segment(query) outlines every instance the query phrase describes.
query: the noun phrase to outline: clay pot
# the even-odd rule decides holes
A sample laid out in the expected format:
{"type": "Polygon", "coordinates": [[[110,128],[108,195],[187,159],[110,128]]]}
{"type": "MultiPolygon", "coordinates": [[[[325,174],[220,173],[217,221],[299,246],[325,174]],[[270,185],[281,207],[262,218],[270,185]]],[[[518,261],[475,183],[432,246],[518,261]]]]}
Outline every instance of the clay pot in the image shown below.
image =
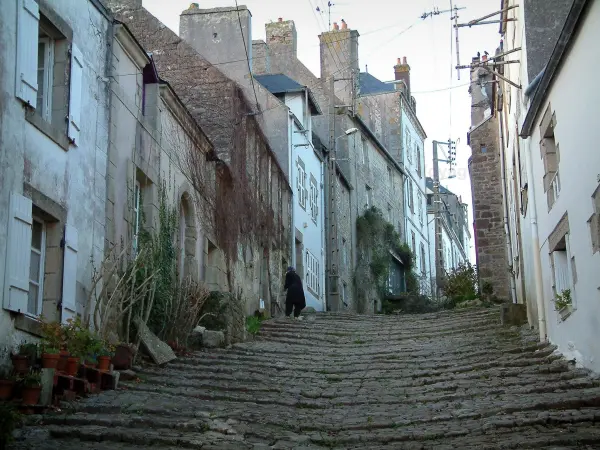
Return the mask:
{"type": "Polygon", "coordinates": [[[80,358],[73,357],[69,357],[67,362],[67,366],[66,371],[69,376],[75,376],[78,374],[80,362],[80,358]]]}
{"type": "Polygon", "coordinates": [[[98,370],[103,371],[108,371],[110,367],[111,357],[109,356],[99,356],[98,359],[98,370]]]}
{"type": "Polygon", "coordinates": [[[60,356],[59,354],[42,354],[42,368],[52,369],[56,369],[59,362],[60,356]]]}
{"type": "Polygon", "coordinates": [[[39,401],[41,393],[41,386],[33,386],[31,387],[24,387],[22,391],[22,403],[26,405],[37,405],[39,401]]]}
{"type": "Polygon", "coordinates": [[[15,383],[11,380],[0,380],[0,400],[8,400],[12,397],[13,389],[15,383]]]}
{"type": "Polygon", "coordinates": [[[57,363],[57,367],[56,368],[58,372],[65,372],[66,370],[69,354],[67,351],[61,350],[59,359],[57,363]]]}
{"type": "Polygon", "coordinates": [[[112,364],[116,370],[127,370],[131,369],[134,354],[133,350],[128,346],[123,344],[119,344],[116,348],[115,354],[112,359],[112,364]]]}
{"type": "Polygon", "coordinates": [[[12,357],[12,359],[14,370],[17,374],[26,374],[29,370],[29,360],[28,356],[24,355],[16,355],[12,357]]]}

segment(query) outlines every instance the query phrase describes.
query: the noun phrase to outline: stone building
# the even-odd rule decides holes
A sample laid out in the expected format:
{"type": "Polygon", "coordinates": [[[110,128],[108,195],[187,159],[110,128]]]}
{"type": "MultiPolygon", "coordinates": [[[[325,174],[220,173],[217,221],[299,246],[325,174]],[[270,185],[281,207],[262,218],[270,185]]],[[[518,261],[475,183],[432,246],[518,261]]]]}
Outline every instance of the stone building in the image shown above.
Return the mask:
{"type": "Polygon", "coordinates": [[[35,340],[40,333],[37,316],[43,313],[48,319],[63,321],[78,314],[86,318],[91,310],[87,302],[92,280],[93,262],[103,259],[105,232],[105,211],[109,117],[108,66],[109,46],[107,40],[112,21],[104,7],[96,0],[66,1],[18,0],[3,2],[0,22],[0,190],[0,290],[3,300],[0,315],[0,342],[3,363],[20,342],[35,340]]]}
{"type": "MultiPolygon", "coordinates": [[[[247,99],[244,86],[238,85],[142,7],[140,0],[109,0],[108,4],[118,20],[126,24],[137,41],[151,56],[159,77],[168,83],[190,115],[212,143],[214,151],[206,153],[203,161],[196,161],[184,167],[190,171],[191,187],[200,198],[212,198],[216,201],[205,210],[196,210],[198,233],[194,233],[186,227],[193,225],[186,220],[185,242],[195,234],[196,242],[192,246],[200,257],[192,271],[199,273],[210,287],[217,290],[241,293],[245,300],[245,313],[250,314],[260,307],[275,313],[277,309],[277,298],[282,286],[284,269],[291,263],[291,189],[286,175],[287,171],[280,163],[266,137],[259,119],[255,116],[257,104],[247,99]],[[216,173],[214,183],[195,172],[195,168],[205,162],[212,164],[216,173]]],[[[185,198],[186,188],[184,183],[175,190],[175,201],[185,198]]],[[[191,208],[183,205],[183,215],[191,213],[191,208]]],[[[279,100],[273,97],[271,106],[280,106],[279,100]]],[[[188,136],[193,130],[183,129],[188,136]]],[[[187,244],[184,257],[189,256],[187,244]]],[[[182,135],[180,128],[174,135],[182,135]]],[[[204,147],[200,142],[196,141],[200,148],[204,147]]]]}
{"type": "MultiPolygon", "coordinates": [[[[504,221],[504,203],[501,164],[501,143],[499,127],[500,120],[497,113],[497,85],[491,82],[493,76],[486,68],[479,67],[471,71],[471,82],[469,90],[471,97],[471,126],[468,133],[468,144],[473,152],[468,163],[472,191],[476,258],[479,275],[480,289],[487,291],[492,287],[494,295],[500,299],[511,301],[510,276],[512,265],[507,253],[507,238],[504,221]]],[[[473,63],[480,63],[480,58],[475,57],[473,63]]]]}
{"type": "MultiPolygon", "coordinates": [[[[504,16],[515,20],[504,24],[500,29],[502,51],[520,50],[515,53],[521,64],[508,64],[503,73],[515,86],[502,80],[497,81],[503,91],[500,132],[505,136],[504,149],[508,202],[514,205],[509,216],[512,252],[515,256],[516,297],[518,302],[526,305],[529,323],[538,328],[541,340],[548,340],[577,365],[600,371],[600,353],[598,345],[598,275],[600,268],[600,179],[597,147],[598,135],[595,107],[600,99],[594,81],[597,62],[588,58],[598,42],[600,26],[600,6],[598,2],[581,0],[549,1],[531,0],[520,7],[506,12],[504,16]]],[[[504,0],[501,7],[514,6],[517,2],[504,0]]]]}

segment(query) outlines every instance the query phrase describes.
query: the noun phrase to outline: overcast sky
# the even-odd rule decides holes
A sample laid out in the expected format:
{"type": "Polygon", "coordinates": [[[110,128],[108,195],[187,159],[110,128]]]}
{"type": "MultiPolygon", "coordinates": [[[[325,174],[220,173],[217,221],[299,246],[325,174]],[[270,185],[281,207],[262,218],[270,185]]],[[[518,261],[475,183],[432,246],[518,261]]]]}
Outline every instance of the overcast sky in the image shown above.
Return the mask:
{"type": "MultiPolygon", "coordinates": [[[[350,28],[358,30],[360,67],[363,72],[368,65],[368,72],[384,81],[394,79],[393,67],[399,57],[406,56],[411,69],[411,88],[417,101],[417,114],[428,136],[426,147],[428,176],[431,176],[432,140],[447,141],[449,137],[457,141],[457,178],[443,180],[448,168],[440,164],[440,175],[443,185],[462,197],[463,202],[468,203],[470,220],[472,225],[471,194],[467,163],[471,153],[467,143],[466,134],[470,125],[470,98],[468,92],[469,71],[462,70],[458,81],[456,70],[451,69],[456,63],[456,44],[449,13],[443,13],[423,20],[419,16],[436,8],[441,11],[450,9],[450,0],[333,0],[332,22],[344,19],[350,28]]],[[[315,11],[317,7],[326,12],[327,0],[239,0],[239,5],[246,5],[252,13],[252,39],[265,39],[265,23],[279,19],[294,20],[298,35],[298,56],[316,75],[320,75],[318,35],[328,29],[328,16],[315,11]]],[[[459,29],[460,64],[466,64],[479,51],[493,53],[499,44],[498,24],[459,29]]],[[[180,13],[191,5],[189,0],[143,0],[144,6],[172,30],[178,33],[180,13]]],[[[500,7],[500,0],[455,0],[456,6],[467,8],[459,11],[459,24],[498,11],[500,7]]],[[[200,8],[235,6],[235,0],[199,0],[200,8]]],[[[474,262],[474,245],[469,251],[474,262]]]]}

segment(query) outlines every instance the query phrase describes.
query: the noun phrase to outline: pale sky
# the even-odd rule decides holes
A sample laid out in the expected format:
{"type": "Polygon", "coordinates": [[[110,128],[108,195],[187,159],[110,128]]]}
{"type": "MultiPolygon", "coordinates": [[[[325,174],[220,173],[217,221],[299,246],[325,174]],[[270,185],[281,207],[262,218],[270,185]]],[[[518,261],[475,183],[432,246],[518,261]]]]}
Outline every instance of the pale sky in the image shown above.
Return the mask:
{"type": "MultiPolygon", "coordinates": [[[[349,28],[359,31],[359,55],[361,72],[367,64],[369,73],[384,81],[394,79],[393,67],[399,57],[406,56],[411,69],[411,88],[417,103],[417,114],[428,136],[425,146],[427,158],[427,174],[431,176],[432,140],[447,141],[450,137],[457,142],[457,178],[443,180],[447,173],[448,167],[440,164],[441,183],[469,204],[469,218],[472,232],[471,194],[467,162],[471,153],[467,143],[466,135],[470,125],[470,97],[468,93],[469,70],[462,70],[457,80],[456,61],[456,50],[454,30],[451,26],[450,13],[443,13],[423,20],[419,16],[436,8],[440,11],[451,9],[451,0],[333,0],[332,22],[345,20],[349,28]]],[[[239,0],[239,5],[246,5],[252,14],[252,39],[265,39],[265,23],[279,19],[294,20],[298,35],[298,56],[306,66],[319,76],[319,34],[328,29],[328,15],[316,13],[316,6],[326,12],[327,0],[239,0]]],[[[478,51],[493,54],[499,43],[498,24],[492,24],[459,29],[459,51],[461,64],[467,64],[478,51]]],[[[178,34],[179,14],[190,5],[190,0],[143,0],[143,5],[166,25],[178,34]]],[[[500,10],[500,0],[455,0],[456,6],[467,8],[459,11],[459,24],[500,10]]],[[[235,6],[235,0],[199,0],[200,8],[235,6]]],[[[473,238],[469,255],[474,262],[474,242],[473,238]]]]}

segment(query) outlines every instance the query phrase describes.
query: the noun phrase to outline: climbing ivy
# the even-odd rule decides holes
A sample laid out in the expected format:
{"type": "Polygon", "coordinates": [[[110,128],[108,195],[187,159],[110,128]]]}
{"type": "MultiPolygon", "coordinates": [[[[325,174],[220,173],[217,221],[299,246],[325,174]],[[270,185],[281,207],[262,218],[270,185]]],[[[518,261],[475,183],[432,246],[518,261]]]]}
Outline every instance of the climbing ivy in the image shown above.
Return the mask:
{"type": "Polygon", "coordinates": [[[386,221],[381,211],[377,207],[372,207],[357,219],[357,241],[358,261],[355,276],[355,284],[358,307],[360,311],[365,311],[369,298],[377,298],[383,300],[385,296],[389,277],[390,259],[390,250],[399,256],[405,265],[406,270],[405,275],[407,291],[412,292],[418,291],[418,281],[412,271],[414,263],[414,256],[407,244],[403,243],[399,234],[390,223],[386,221]]]}

